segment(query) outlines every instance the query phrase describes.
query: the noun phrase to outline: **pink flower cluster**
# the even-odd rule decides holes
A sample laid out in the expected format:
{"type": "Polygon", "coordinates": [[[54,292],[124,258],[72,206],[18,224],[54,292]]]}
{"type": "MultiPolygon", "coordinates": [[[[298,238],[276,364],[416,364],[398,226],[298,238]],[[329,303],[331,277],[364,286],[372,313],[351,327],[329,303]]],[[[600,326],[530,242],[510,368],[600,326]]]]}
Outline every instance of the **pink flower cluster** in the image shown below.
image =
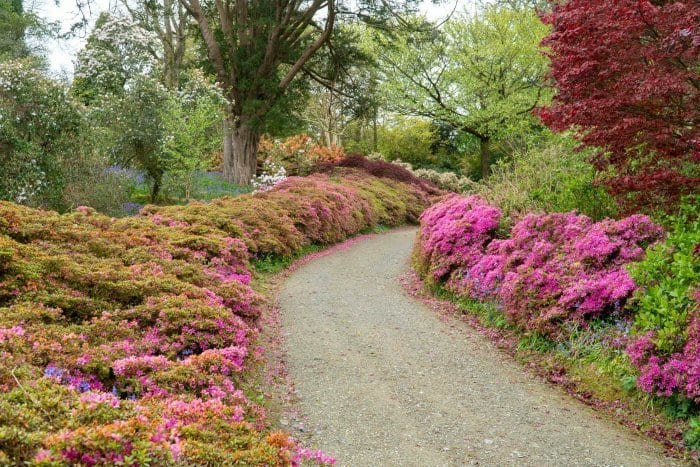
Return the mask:
{"type": "Polygon", "coordinates": [[[480,298],[493,297],[499,302],[510,321],[526,329],[540,332],[556,338],[577,326],[585,326],[589,319],[606,314],[618,313],[636,287],[623,265],[643,257],[645,247],[661,238],[663,231],[646,216],[636,215],[618,221],[608,220],[597,222],[577,213],[529,213],[515,224],[506,239],[494,238],[501,212],[474,196],[466,198],[454,196],[426,211],[421,220],[418,257],[424,271],[430,271],[433,279],[445,281],[448,288],[459,294],[480,298]]]}
{"type": "Polygon", "coordinates": [[[490,205],[482,198],[475,195],[467,197],[453,195],[427,209],[420,218],[421,227],[419,236],[418,265],[428,267],[423,271],[431,281],[437,282],[461,275],[462,271],[468,270],[484,255],[486,247],[493,239],[501,218],[501,211],[490,205]]]}
{"type": "Polygon", "coordinates": [[[667,355],[659,354],[653,341],[654,332],[650,331],[633,342],[627,347],[627,352],[633,364],[639,368],[640,374],[637,380],[637,386],[647,392],[661,396],[671,396],[675,394],[680,394],[700,404],[700,290],[694,294],[696,306],[696,312],[691,318],[687,332],[687,336],[682,351],[667,355]]]}
{"type": "Polygon", "coordinates": [[[333,457],[326,454],[320,450],[313,450],[306,448],[299,448],[296,453],[293,459],[293,465],[302,465],[303,461],[308,460],[315,461],[321,465],[335,465],[336,459],[333,457]]]}
{"type": "Polygon", "coordinates": [[[22,337],[25,333],[25,329],[21,326],[12,326],[14,327],[6,328],[0,327],[0,343],[7,341],[14,337],[22,337]]]}

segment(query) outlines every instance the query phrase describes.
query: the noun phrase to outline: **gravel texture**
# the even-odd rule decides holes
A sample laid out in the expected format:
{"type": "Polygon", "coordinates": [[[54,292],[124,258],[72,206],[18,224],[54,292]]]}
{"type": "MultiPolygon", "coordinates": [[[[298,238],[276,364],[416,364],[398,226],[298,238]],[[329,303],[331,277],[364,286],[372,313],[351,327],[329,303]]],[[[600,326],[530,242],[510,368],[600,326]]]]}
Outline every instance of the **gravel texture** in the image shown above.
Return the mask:
{"type": "Polygon", "coordinates": [[[363,240],[350,248],[316,259],[292,273],[282,286],[279,295],[289,375],[295,387],[299,419],[280,421],[312,445],[338,458],[338,465],[371,466],[405,465],[428,466],[455,465],[597,465],[654,466],[677,465],[677,461],[665,457],[660,446],[599,415],[591,409],[575,401],[561,391],[524,372],[522,367],[498,350],[489,340],[461,322],[443,322],[420,302],[407,296],[398,279],[407,269],[416,229],[402,229],[363,240]]]}

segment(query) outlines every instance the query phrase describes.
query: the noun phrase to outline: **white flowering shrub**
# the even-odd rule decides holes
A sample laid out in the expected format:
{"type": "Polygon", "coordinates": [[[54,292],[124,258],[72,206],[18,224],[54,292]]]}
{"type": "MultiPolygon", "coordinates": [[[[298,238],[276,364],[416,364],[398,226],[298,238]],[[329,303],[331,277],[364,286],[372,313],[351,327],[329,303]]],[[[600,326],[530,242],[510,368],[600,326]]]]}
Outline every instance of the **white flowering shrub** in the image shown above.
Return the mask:
{"type": "Polygon", "coordinates": [[[467,177],[457,175],[453,172],[442,172],[431,169],[420,168],[413,171],[414,175],[418,177],[432,182],[442,189],[458,193],[472,193],[476,191],[479,185],[474,181],[467,177]]]}
{"type": "Polygon", "coordinates": [[[0,63],[0,157],[2,172],[0,179],[0,198],[21,203],[54,205],[60,199],[64,181],[61,166],[63,158],[75,149],[83,122],[82,115],[69,97],[64,86],[49,79],[29,60],[14,60],[0,63]]]}
{"type": "Polygon", "coordinates": [[[280,164],[267,158],[264,162],[262,172],[251,180],[251,185],[255,192],[263,192],[269,190],[287,178],[287,174],[285,168],[280,164]]]}
{"type": "Polygon", "coordinates": [[[93,30],[87,39],[86,46],[79,52],[75,63],[74,92],[83,102],[93,103],[106,94],[118,94],[130,85],[130,81],[151,74],[158,67],[158,38],[153,32],[146,30],[129,18],[103,13],[98,19],[93,30]]]}

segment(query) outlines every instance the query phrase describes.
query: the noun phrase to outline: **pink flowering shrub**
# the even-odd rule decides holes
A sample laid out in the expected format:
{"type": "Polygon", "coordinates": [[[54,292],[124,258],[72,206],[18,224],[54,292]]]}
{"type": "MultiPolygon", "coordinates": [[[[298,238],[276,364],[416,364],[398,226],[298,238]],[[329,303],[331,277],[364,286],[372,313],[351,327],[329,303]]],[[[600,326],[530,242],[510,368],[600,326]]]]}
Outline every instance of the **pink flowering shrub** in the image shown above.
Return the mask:
{"type": "Polygon", "coordinates": [[[678,394],[700,404],[700,310],[698,306],[700,302],[700,293],[696,293],[696,309],[683,336],[684,343],[679,351],[668,355],[660,352],[654,341],[655,334],[651,331],[635,340],[628,346],[627,351],[633,364],[639,368],[640,374],[637,380],[637,386],[644,391],[660,396],[669,397],[678,394]]]}
{"type": "Polygon", "coordinates": [[[417,244],[417,265],[421,272],[430,282],[451,281],[458,279],[482,257],[488,244],[493,240],[501,218],[501,213],[499,209],[489,205],[484,199],[476,195],[465,197],[457,195],[452,195],[441,202],[427,209],[420,218],[421,227],[417,244]]]}
{"type": "Polygon", "coordinates": [[[589,217],[574,213],[528,214],[514,225],[508,237],[500,240],[494,236],[501,213],[476,196],[466,198],[455,196],[427,210],[422,217],[417,254],[419,269],[433,280],[445,282],[448,288],[460,294],[479,298],[492,297],[502,304],[504,313],[509,320],[525,329],[540,332],[554,338],[560,337],[573,327],[584,325],[592,318],[618,312],[637,287],[623,266],[643,257],[645,247],[661,238],[662,229],[645,216],[633,216],[619,221],[609,220],[594,223],[589,217]]]}
{"type": "MultiPolygon", "coordinates": [[[[635,317],[633,330],[636,336],[627,349],[632,362],[639,370],[637,385],[640,389],[658,396],[686,398],[700,405],[700,199],[696,197],[684,201],[680,213],[670,219],[671,229],[665,242],[651,248],[643,261],[630,266],[630,272],[641,288],[635,296],[632,305],[635,317]]],[[[700,450],[700,442],[696,442],[696,448],[700,450]]],[[[699,441],[700,429],[696,429],[699,441]]]]}
{"type": "Polygon", "coordinates": [[[264,409],[248,399],[241,388],[249,386],[255,341],[259,332],[261,296],[251,287],[251,260],[257,256],[290,254],[309,244],[337,242],[382,223],[392,225],[414,221],[429,201],[428,195],[413,185],[371,177],[361,172],[344,169],[325,175],[289,179],[268,192],[175,207],[148,207],[136,218],[112,219],[85,207],[64,215],[0,202],[0,464],[44,463],[48,465],[78,464],[83,465],[218,465],[236,463],[259,465],[294,465],[303,460],[324,464],[333,463],[324,454],[304,450],[284,434],[265,434],[264,409]]]}
{"type": "Polygon", "coordinates": [[[141,214],[153,218],[162,223],[183,223],[203,229],[214,229],[227,236],[241,239],[254,257],[270,255],[288,255],[311,243],[330,244],[343,239],[352,234],[369,229],[378,223],[392,225],[416,221],[421,212],[430,204],[430,195],[417,186],[396,180],[372,177],[361,171],[353,169],[337,169],[329,174],[314,174],[307,177],[290,177],[271,190],[250,195],[215,200],[210,203],[191,203],[185,206],[146,206],[141,214]]]}

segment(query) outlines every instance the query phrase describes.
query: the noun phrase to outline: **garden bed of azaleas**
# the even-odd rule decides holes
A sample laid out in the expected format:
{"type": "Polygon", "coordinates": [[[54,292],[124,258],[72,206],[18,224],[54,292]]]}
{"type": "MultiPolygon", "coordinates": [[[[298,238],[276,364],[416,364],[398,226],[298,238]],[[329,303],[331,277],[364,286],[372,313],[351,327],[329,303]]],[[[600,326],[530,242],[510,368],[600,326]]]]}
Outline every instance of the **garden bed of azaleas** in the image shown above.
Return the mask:
{"type": "Polygon", "coordinates": [[[618,220],[607,219],[597,222],[577,213],[528,213],[515,220],[510,228],[504,227],[501,210],[477,196],[468,197],[453,195],[427,209],[423,214],[414,257],[416,269],[428,285],[441,287],[458,298],[481,301],[489,305],[491,322],[518,330],[520,335],[543,348],[553,349],[558,356],[577,365],[576,359],[597,356],[599,376],[606,372],[614,375],[620,388],[630,381],[648,398],[663,398],[662,404],[685,424],[687,446],[691,451],[700,449],[700,331],[700,294],[697,287],[700,274],[700,234],[696,205],[689,203],[688,212],[669,233],[643,215],[635,215],[618,220]]]}
{"type": "Polygon", "coordinates": [[[264,409],[245,394],[246,382],[261,350],[256,347],[262,296],[251,288],[252,260],[274,255],[290,255],[311,244],[331,244],[379,225],[413,223],[429,203],[429,195],[417,185],[373,176],[361,170],[339,169],[327,174],[289,178],[268,192],[176,207],[147,206],[136,218],[111,219],[85,207],[64,215],[0,202],[0,464],[165,465],[294,464],[306,458],[321,463],[330,462],[323,454],[300,448],[287,434],[266,431],[264,409]]]}

